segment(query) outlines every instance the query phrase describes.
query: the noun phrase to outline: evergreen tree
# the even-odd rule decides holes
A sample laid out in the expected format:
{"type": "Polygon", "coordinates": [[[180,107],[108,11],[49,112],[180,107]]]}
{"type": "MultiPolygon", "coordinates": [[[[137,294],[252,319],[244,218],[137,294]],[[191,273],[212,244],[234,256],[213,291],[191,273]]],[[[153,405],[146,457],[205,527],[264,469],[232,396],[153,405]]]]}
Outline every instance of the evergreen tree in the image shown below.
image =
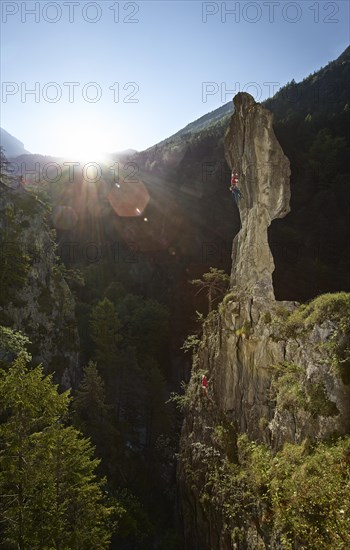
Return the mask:
{"type": "Polygon", "coordinates": [[[121,323],[113,304],[108,298],[103,298],[95,307],[92,312],[90,322],[90,330],[92,339],[95,345],[95,358],[100,369],[104,371],[108,371],[115,361],[119,349],[119,345],[122,341],[121,328],[121,323]]]}
{"type": "Polygon", "coordinates": [[[24,335],[19,331],[14,331],[7,327],[0,326],[0,368],[4,368],[10,364],[21,352],[28,362],[31,360],[31,357],[27,350],[29,344],[31,343],[28,337],[24,335]]]}
{"type": "Polygon", "coordinates": [[[105,298],[95,306],[92,312],[90,322],[90,329],[91,337],[95,345],[95,357],[97,365],[106,385],[109,402],[118,404],[117,411],[117,415],[119,418],[120,408],[120,404],[123,386],[123,367],[121,359],[121,347],[122,337],[121,330],[122,326],[113,304],[109,299],[105,298]]]}
{"type": "Polygon", "coordinates": [[[108,475],[109,480],[113,479],[117,462],[118,454],[120,451],[120,435],[113,422],[111,415],[111,407],[107,405],[104,383],[97,369],[96,363],[91,361],[84,370],[84,375],[73,401],[73,420],[76,427],[82,431],[84,435],[90,437],[93,444],[96,448],[97,454],[102,460],[102,469],[104,473],[108,475]]]}
{"type": "Polygon", "coordinates": [[[145,355],[154,357],[161,359],[169,334],[169,311],[162,305],[154,300],[146,300],[139,296],[129,294],[117,302],[117,312],[123,324],[123,333],[126,344],[135,347],[140,363],[144,360],[145,355]]]}
{"type": "Polygon", "coordinates": [[[202,279],[196,279],[191,281],[191,284],[195,285],[199,287],[198,294],[204,290],[206,293],[208,300],[208,306],[209,314],[212,310],[213,304],[214,299],[216,299],[226,291],[229,281],[229,276],[222,270],[215,268],[211,267],[208,273],[205,273],[202,277],[202,279]]]}
{"type": "Polygon", "coordinates": [[[30,370],[26,369],[25,359],[21,354],[7,371],[0,371],[0,417],[2,421],[0,427],[0,491],[1,535],[3,547],[24,550],[44,550],[61,549],[83,550],[90,548],[101,550],[107,548],[110,537],[108,522],[111,510],[105,505],[101,485],[94,473],[99,461],[92,458],[94,448],[75,428],[64,426],[63,421],[67,414],[69,397],[68,392],[59,394],[50,376],[44,377],[40,366],[30,370]]]}
{"type": "Polygon", "coordinates": [[[75,396],[73,406],[74,411],[78,414],[82,429],[94,422],[99,423],[107,414],[108,408],[106,402],[104,385],[101,377],[98,372],[96,363],[90,361],[88,365],[84,370],[84,376],[75,396]]]}

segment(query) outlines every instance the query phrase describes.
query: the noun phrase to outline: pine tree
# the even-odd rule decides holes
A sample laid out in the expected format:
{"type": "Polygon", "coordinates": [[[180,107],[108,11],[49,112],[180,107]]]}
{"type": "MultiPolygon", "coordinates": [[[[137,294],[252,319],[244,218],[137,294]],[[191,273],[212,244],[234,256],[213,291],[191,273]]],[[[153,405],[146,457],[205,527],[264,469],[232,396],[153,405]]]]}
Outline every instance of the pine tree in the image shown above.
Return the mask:
{"type": "Polygon", "coordinates": [[[222,270],[215,268],[211,267],[208,273],[203,274],[202,279],[196,279],[191,281],[191,284],[199,286],[198,294],[205,289],[208,300],[208,306],[209,314],[212,310],[212,308],[214,299],[224,293],[227,288],[229,281],[229,276],[222,270]]]}
{"type": "Polygon", "coordinates": [[[21,352],[29,363],[31,356],[28,352],[27,349],[30,343],[31,343],[28,337],[24,335],[19,331],[14,331],[7,327],[0,325],[0,368],[4,368],[8,366],[21,352]]]}
{"type": "Polygon", "coordinates": [[[92,312],[90,322],[90,331],[91,337],[95,345],[95,357],[99,371],[103,377],[108,395],[109,402],[118,403],[117,414],[119,418],[121,396],[123,388],[123,362],[121,359],[121,351],[120,347],[123,339],[121,332],[122,325],[112,302],[105,298],[95,306],[92,312]]]}
{"type": "Polygon", "coordinates": [[[84,370],[84,376],[75,396],[73,406],[74,411],[79,415],[82,427],[84,427],[85,423],[90,423],[106,416],[108,408],[105,399],[105,391],[102,379],[98,372],[96,363],[90,361],[88,365],[84,370]]]}
{"type": "Polygon", "coordinates": [[[90,438],[96,449],[97,454],[102,460],[103,473],[108,473],[109,480],[113,477],[113,470],[117,461],[120,444],[120,435],[113,423],[111,415],[111,407],[107,404],[104,383],[97,369],[96,363],[90,361],[88,365],[84,370],[84,376],[73,400],[73,421],[77,428],[81,430],[84,435],[90,438]]]}
{"type": "Polygon", "coordinates": [[[96,347],[95,355],[97,363],[100,369],[104,370],[108,370],[114,362],[119,349],[119,345],[122,340],[121,329],[121,323],[112,302],[108,299],[104,297],[95,307],[92,312],[90,322],[90,330],[92,339],[96,347]]]}
{"type": "Polygon", "coordinates": [[[0,464],[0,491],[1,535],[3,544],[23,550],[40,550],[62,549],[83,550],[90,548],[101,550],[107,548],[110,538],[108,520],[111,510],[105,505],[101,485],[94,473],[99,461],[93,458],[93,447],[74,427],[64,427],[63,421],[67,414],[69,398],[68,391],[60,395],[50,376],[44,377],[42,367],[27,370],[24,358],[21,354],[7,371],[0,371],[0,464]]]}

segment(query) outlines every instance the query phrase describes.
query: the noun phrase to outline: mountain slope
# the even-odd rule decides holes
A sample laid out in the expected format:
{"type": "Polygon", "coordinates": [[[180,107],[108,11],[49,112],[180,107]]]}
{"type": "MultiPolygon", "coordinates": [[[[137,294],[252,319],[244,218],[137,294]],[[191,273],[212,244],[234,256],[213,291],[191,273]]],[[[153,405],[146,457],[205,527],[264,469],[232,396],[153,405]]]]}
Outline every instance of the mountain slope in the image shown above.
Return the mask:
{"type": "Polygon", "coordinates": [[[5,130],[2,128],[0,128],[0,144],[3,149],[5,154],[7,158],[17,157],[19,155],[26,154],[30,153],[24,148],[24,144],[5,130]]]}
{"type": "Polygon", "coordinates": [[[350,96],[350,45],[337,59],[329,63],[324,67],[305,78],[302,82],[296,84],[294,80],[289,83],[276,93],[274,97],[263,102],[267,108],[272,110],[277,120],[290,116],[293,111],[305,116],[309,114],[328,113],[334,113],[341,112],[349,102],[350,96]]]}

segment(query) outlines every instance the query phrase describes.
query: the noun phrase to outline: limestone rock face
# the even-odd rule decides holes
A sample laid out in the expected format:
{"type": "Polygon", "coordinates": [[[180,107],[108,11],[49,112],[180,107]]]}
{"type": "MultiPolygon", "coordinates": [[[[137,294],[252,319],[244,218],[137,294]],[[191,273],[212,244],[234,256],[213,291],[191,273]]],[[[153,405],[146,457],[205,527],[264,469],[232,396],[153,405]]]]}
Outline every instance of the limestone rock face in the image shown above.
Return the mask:
{"type": "Polygon", "coordinates": [[[238,172],[239,186],[242,196],[238,203],[241,220],[241,230],[234,240],[232,257],[233,261],[231,279],[232,285],[256,295],[263,295],[273,298],[272,274],[274,270],[274,261],[268,244],[267,229],[273,219],[283,217],[289,212],[290,190],[289,182],[290,172],[290,165],[277,140],[272,127],[273,114],[259,104],[248,93],[238,93],[234,99],[235,111],[225,137],[225,151],[226,159],[230,167],[238,172]]]}
{"type": "Polygon", "coordinates": [[[273,219],[285,216],[289,210],[290,191],[289,182],[290,171],[289,163],[276,139],[272,126],[272,115],[248,95],[240,93],[234,99],[235,111],[225,138],[225,154],[230,167],[238,172],[242,197],[238,204],[242,227],[234,241],[231,290],[217,311],[212,312],[204,322],[202,339],[194,358],[192,374],[186,395],[186,408],[181,438],[178,477],[184,517],[186,550],[252,550],[261,549],[280,550],[284,547],[276,533],[261,530],[240,520],[240,512],[235,520],[225,515],[225,498],[220,504],[220,492],[211,482],[209,472],[212,465],[224,460],[237,464],[230,454],[239,434],[247,434],[249,439],[268,445],[274,454],[286,443],[300,443],[304,440],[318,441],[336,434],[343,435],[350,431],[350,388],[335,370],[329,350],[338,328],[331,319],[322,320],[301,334],[285,332],[284,320],[299,306],[296,302],[277,302],[274,296],[272,280],[274,264],[267,237],[268,227],[273,219]],[[234,430],[224,449],[218,445],[218,428],[224,426],[234,430]],[[209,392],[206,398],[201,390],[201,377],[204,373],[209,381],[209,392]],[[234,533],[238,529],[241,537],[235,538],[234,533]]]}
{"type": "Polygon", "coordinates": [[[350,431],[350,386],[343,383],[332,368],[330,358],[324,347],[332,336],[335,326],[329,326],[327,321],[320,326],[315,325],[308,335],[302,337],[283,338],[274,322],[280,309],[294,311],[296,303],[269,301],[262,299],[248,300],[238,294],[231,298],[206,320],[201,342],[187,391],[192,397],[185,414],[181,437],[178,477],[184,518],[186,550],[281,550],[286,547],[274,539],[275,533],[267,531],[263,540],[260,533],[252,526],[236,523],[218,512],[216,504],[221,499],[212,486],[210,499],[206,497],[207,470],[217,461],[229,458],[228,451],[217,446],[216,431],[222,425],[233,427],[231,445],[235,447],[235,434],[247,434],[250,439],[267,445],[276,453],[286,442],[300,444],[306,439],[317,441],[328,438],[334,434],[345,435],[350,431]],[[293,364],[300,366],[301,375],[288,383],[299,384],[301,397],[292,393],[274,374],[274,365],[293,364]],[[209,383],[209,397],[203,397],[200,385],[200,373],[206,373],[209,383]],[[234,542],[233,531],[239,527],[241,531],[241,543],[234,542]],[[283,397],[284,391],[288,393],[288,402],[283,397]]]}
{"type": "Polygon", "coordinates": [[[48,214],[46,207],[31,193],[20,187],[13,189],[1,184],[0,191],[0,253],[3,248],[19,246],[28,257],[30,265],[26,281],[20,289],[18,285],[15,295],[7,299],[5,304],[0,307],[0,316],[3,324],[28,336],[32,344],[30,350],[35,363],[42,363],[46,372],[55,372],[55,380],[65,389],[74,385],[79,373],[79,339],[75,316],[75,301],[57,261],[55,236],[48,226],[46,218],[48,214]],[[12,222],[7,221],[7,211],[13,212],[12,222]],[[17,228],[17,236],[14,240],[12,228],[17,228]]]}

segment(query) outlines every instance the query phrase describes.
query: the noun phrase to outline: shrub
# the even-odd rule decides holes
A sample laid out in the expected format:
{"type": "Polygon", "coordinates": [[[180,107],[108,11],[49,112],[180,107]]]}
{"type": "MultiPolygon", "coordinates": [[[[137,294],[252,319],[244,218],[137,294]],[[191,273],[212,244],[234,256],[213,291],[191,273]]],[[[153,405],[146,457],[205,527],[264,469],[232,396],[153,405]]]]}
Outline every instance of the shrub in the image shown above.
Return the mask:
{"type": "Polygon", "coordinates": [[[272,399],[276,401],[276,407],[280,410],[288,410],[295,413],[302,409],[308,412],[314,417],[318,415],[327,416],[331,416],[339,414],[336,404],[328,399],[324,386],[319,383],[312,383],[307,377],[305,368],[288,362],[284,362],[272,367],[274,373],[270,391],[272,399]]]}

